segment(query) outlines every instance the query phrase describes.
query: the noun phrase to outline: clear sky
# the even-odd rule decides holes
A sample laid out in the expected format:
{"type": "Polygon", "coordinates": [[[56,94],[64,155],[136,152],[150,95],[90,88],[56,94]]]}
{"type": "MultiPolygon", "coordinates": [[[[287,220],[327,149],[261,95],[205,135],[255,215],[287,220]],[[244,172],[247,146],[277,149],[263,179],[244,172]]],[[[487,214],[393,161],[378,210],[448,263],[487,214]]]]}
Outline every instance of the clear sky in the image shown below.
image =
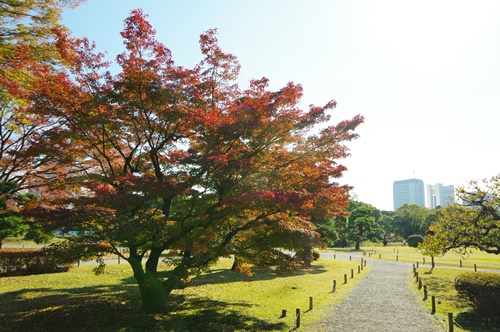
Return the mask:
{"type": "Polygon", "coordinates": [[[89,0],[76,9],[65,11],[63,23],[78,37],[86,37],[96,42],[98,50],[107,51],[111,60],[124,50],[120,33],[131,9],[142,8],[157,33],[157,39],[171,50],[176,64],[192,68],[201,58],[198,46],[199,35],[208,29],[217,28],[221,49],[237,56],[241,64],[240,87],[246,88],[250,79],[265,77],[270,79],[272,89],[278,89],[290,81],[302,84],[304,91],[303,105],[323,105],[332,98],[339,102],[333,116],[334,123],[361,113],[366,121],[357,131],[362,137],[350,144],[351,157],[341,162],[349,168],[341,182],[352,185],[360,200],[383,210],[393,210],[392,185],[395,180],[419,178],[426,184],[465,185],[469,180],[488,178],[500,173],[500,1],[382,0],[254,0],[250,1],[238,0],[89,0]]]}

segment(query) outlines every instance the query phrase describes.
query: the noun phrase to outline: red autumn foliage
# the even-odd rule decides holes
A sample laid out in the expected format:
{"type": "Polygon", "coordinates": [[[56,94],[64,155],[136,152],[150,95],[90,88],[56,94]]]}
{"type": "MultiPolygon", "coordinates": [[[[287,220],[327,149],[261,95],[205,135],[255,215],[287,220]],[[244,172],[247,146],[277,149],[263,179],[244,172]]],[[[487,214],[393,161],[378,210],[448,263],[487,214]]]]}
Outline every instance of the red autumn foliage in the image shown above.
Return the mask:
{"type": "Polygon", "coordinates": [[[235,56],[224,52],[219,48],[215,30],[210,30],[200,36],[200,48],[204,58],[193,70],[175,66],[169,50],[155,39],[155,33],[142,11],[134,10],[126,21],[123,37],[126,51],[116,57],[122,71],[116,76],[103,72],[107,65],[87,40],[66,40],[61,46],[72,71],[55,74],[47,72],[41,74],[32,92],[31,108],[57,121],[59,130],[47,136],[56,142],[59,149],[48,154],[59,160],[64,160],[72,175],[54,178],[51,189],[59,194],[41,202],[39,206],[26,212],[52,227],[64,227],[82,231],[73,241],[109,242],[114,250],[131,264],[142,294],[145,311],[164,311],[165,302],[157,288],[160,283],[155,277],[160,256],[165,251],[180,253],[172,262],[176,268],[162,286],[166,294],[192,274],[204,269],[220,257],[235,255],[243,261],[263,266],[271,262],[284,270],[307,266],[312,259],[311,248],[319,240],[313,220],[332,218],[342,213],[347,203],[349,187],[335,183],[346,169],[337,162],[349,155],[346,143],[357,138],[356,127],[364,121],[361,115],[317,131],[316,126],[329,123],[331,111],[337,106],[334,101],[304,110],[299,107],[303,87],[292,82],[277,91],[269,91],[269,79],[252,80],[248,89],[241,91],[236,81],[240,66],[235,56]],[[127,256],[117,250],[118,246],[129,248],[127,256]],[[139,263],[148,255],[145,268],[139,263]],[[295,252],[291,256],[277,247],[295,252]]]}

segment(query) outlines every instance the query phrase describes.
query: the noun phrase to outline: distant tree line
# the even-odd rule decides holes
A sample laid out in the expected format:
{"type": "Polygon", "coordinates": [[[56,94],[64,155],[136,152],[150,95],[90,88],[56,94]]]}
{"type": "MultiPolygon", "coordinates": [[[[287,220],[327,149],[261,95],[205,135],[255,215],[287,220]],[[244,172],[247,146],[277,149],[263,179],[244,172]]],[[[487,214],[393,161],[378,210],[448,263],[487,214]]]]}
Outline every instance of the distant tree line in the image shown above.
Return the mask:
{"type": "Polygon", "coordinates": [[[442,213],[442,208],[430,209],[413,204],[406,204],[402,206],[395,211],[382,211],[369,204],[359,201],[351,199],[345,211],[345,214],[335,219],[323,222],[318,224],[319,231],[322,235],[328,246],[344,247],[353,246],[358,250],[361,242],[369,240],[374,242],[393,241],[400,241],[405,240],[412,235],[419,235],[424,237],[428,231],[430,226],[436,222],[440,217],[442,213]]]}

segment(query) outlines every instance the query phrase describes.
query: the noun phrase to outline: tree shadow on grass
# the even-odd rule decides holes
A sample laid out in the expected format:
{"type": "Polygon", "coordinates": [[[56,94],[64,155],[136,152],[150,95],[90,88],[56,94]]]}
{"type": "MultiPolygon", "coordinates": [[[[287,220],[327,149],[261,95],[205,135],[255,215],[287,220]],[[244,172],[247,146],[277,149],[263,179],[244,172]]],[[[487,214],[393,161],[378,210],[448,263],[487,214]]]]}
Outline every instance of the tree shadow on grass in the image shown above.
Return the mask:
{"type": "Polygon", "coordinates": [[[455,318],[455,321],[464,329],[468,331],[475,332],[500,332],[500,317],[496,317],[488,318],[482,317],[473,311],[469,311],[458,314],[455,318]]]}
{"type": "MultiPolygon", "coordinates": [[[[251,276],[241,272],[228,269],[212,269],[210,272],[194,277],[189,285],[198,286],[209,284],[220,284],[232,282],[239,282],[243,281],[246,282],[281,279],[293,276],[310,275],[324,273],[329,271],[324,265],[313,265],[311,268],[295,270],[289,273],[275,273],[272,268],[266,271],[254,268],[251,270],[252,274],[251,276]]],[[[169,278],[171,271],[163,271],[159,273],[159,278],[169,278]]]]}
{"type": "Polygon", "coordinates": [[[133,285],[103,285],[90,287],[61,289],[33,288],[0,294],[0,331],[27,331],[31,332],[46,331],[150,331],[224,331],[247,330],[282,330],[286,327],[283,323],[272,324],[254,317],[244,315],[230,308],[236,308],[240,306],[248,306],[248,304],[221,302],[199,297],[189,298],[182,295],[169,295],[169,313],[165,314],[149,315],[143,313],[140,307],[140,298],[137,286],[133,285]]]}
{"type": "Polygon", "coordinates": [[[172,328],[172,331],[205,331],[209,332],[232,331],[284,331],[287,325],[284,323],[271,323],[265,320],[243,314],[239,311],[232,309],[239,307],[251,307],[247,304],[237,303],[228,303],[205,298],[192,301],[182,301],[182,305],[192,309],[181,309],[175,312],[174,316],[165,315],[161,318],[165,321],[168,320],[168,326],[172,328]]]}

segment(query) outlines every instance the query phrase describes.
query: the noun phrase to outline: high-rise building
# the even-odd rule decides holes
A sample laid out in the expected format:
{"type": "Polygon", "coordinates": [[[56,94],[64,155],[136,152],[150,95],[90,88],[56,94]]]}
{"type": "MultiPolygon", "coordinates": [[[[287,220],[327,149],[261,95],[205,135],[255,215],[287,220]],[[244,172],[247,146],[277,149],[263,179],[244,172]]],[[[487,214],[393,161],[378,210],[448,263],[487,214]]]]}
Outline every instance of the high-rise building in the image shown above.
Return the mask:
{"type": "Polygon", "coordinates": [[[435,209],[439,206],[444,207],[449,204],[454,204],[454,186],[452,185],[445,186],[439,183],[438,183],[434,185],[427,185],[427,207],[431,209],[435,209]]]}
{"type": "Polygon", "coordinates": [[[393,186],[394,210],[396,210],[401,206],[405,204],[415,204],[423,207],[425,206],[424,185],[423,181],[419,179],[408,179],[406,180],[394,181],[393,186]]]}

